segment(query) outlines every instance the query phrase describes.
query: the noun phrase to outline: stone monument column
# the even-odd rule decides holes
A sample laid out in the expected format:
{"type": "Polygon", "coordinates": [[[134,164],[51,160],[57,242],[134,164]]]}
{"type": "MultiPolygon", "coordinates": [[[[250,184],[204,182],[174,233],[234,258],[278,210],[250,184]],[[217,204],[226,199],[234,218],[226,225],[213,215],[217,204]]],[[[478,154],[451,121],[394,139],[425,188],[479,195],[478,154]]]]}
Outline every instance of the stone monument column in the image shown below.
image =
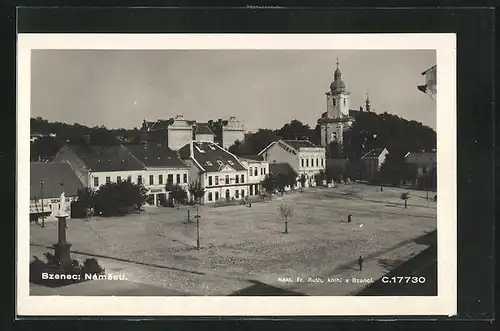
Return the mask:
{"type": "Polygon", "coordinates": [[[58,219],[58,242],[52,246],[55,248],[55,256],[61,265],[62,266],[71,265],[72,261],[70,255],[70,244],[66,242],[66,219],[70,216],[67,210],[66,206],[66,202],[65,193],[63,192],[60,197],[60,208],[55,217],[58,219]]]}

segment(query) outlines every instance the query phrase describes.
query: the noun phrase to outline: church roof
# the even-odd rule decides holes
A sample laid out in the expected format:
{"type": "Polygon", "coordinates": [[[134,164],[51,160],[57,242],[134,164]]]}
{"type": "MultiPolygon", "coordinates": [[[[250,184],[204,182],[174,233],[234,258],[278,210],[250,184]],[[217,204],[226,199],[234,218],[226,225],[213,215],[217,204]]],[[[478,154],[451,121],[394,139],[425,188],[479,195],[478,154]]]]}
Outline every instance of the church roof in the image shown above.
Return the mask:
{"type": "Polygon", "coordinates": [[[211,135],[215,135],[214,133],[210,128],[207,123],[197,123],[195,129],[195,134],[211,135]]]}

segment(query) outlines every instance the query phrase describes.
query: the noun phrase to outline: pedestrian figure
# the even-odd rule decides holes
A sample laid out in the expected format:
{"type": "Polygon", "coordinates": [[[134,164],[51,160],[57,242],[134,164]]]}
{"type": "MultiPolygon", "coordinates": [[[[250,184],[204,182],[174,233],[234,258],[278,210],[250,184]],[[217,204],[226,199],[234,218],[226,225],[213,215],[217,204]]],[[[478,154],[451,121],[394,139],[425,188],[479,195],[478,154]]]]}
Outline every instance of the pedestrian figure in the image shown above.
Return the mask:
{"type": "Polygon", "coordinates": [[[380,190],[380,192],[383,192],[383,187],[381,185],[380,190]]]}
{"type": "Polygon", "coordinates": [[[364,259],[363,260],[362,256],[360,256],[357,261],[359,266],[360,271],[362,271],[364,259]]]}
{"type": "Polygon", "coordinates": [[[434,198],[434,202],[437,202],[437,195],[435,195],[434,198]]]}
{"type": "Polygon", "coordinates": [[[348,217],[347,221],[349,224],[352,220],[352,215],[349,214],[348,217]]]}

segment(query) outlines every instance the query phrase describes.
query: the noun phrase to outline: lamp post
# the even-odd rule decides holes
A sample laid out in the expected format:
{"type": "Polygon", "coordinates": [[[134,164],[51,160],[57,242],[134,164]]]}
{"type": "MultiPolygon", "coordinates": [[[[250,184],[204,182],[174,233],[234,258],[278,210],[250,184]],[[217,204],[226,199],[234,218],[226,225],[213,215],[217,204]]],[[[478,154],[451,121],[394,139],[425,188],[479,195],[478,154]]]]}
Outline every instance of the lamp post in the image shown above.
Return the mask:
{"type": "Polygon", "coordinates": [[[44,212],[44,199],[43,195],[44,181],[42,181],[44,180],[40,181],[40,186],[41,204],[42,222],[41,228],[42,227],[43,229],[44,225],[44,217],[45,219],[44,212]]]}
{"type": "Polygon", "coordinates": [[[201,216],[199,214],[199,205],[197,202],[196,207],[196,215],[194,217],[196,218],[197,226],[197,248],[199,251],[200,247],[200,241],[199,224],[199,220],[201,216]]]}

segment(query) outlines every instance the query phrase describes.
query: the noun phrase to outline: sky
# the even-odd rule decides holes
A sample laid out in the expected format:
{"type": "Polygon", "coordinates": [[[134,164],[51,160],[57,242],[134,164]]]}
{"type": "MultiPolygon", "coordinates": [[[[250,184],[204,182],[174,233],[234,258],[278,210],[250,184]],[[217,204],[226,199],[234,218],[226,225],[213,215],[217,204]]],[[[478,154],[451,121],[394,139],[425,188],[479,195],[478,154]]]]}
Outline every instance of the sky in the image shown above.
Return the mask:
{"type": "Polygon", "coordinates": [[[144,120],[168,119],[179,114],[190,120],[202,121],[234,116],[243,122],[247,130],[255,131],[260,128],[277,129],[294,119],[314,127],[322,112],[326,111],[326,94],[333,79],[337,58],[343,79],[350,94],[350,108],[356,110],[363,106],[369,92],[372,111],[379,113],[387,112],[411,120],[415,120],[436,129],[436,102],[416,88],[426,80],[420,73],[436,64],[436,52],[432,50],[358,50],[352,51],[342,50],[148,50],[34,50],[31,56],[31,117],[42,117],[48,120],[92,126],[103,125],[109,128],[139,128],[144,120]]]}

